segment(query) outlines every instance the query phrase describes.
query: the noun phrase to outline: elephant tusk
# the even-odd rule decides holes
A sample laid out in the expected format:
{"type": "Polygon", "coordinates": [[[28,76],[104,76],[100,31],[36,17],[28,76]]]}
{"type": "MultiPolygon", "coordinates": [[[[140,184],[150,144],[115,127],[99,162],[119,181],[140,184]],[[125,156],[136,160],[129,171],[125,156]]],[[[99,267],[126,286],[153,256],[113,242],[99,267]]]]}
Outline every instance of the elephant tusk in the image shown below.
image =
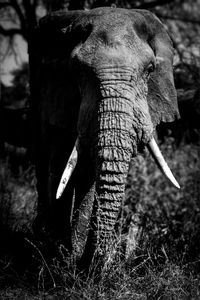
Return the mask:
{"type": "Polygon", "coordinates": [[[78,158],[78,148],[79,142],[78,138],[77,138],[71,154],[69,158],[65,168],[62,175],[61,180],[60,180],[56,195],[56,199],[59,199],[62,195],[71,176],[76,166],[78,158]]]}
{"type": "Polygon", "coordinates": [[[147,145],[147,147],[150,153],[163,174],[168,178],[175,187],[180,188],[180,186],[173,175],[164,158],[154,138],[152,138],[150,142],[147,145]]]}

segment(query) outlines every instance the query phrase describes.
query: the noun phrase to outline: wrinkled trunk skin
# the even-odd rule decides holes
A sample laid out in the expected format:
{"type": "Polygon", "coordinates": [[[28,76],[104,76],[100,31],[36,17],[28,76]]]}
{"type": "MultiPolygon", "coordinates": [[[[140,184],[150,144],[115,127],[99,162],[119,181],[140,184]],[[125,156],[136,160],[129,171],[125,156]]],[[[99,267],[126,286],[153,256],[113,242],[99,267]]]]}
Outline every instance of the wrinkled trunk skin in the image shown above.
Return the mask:
{"type": "Polygon", "coordinates": [[[125,184],[131,158],[135,150],[134,142],[136,139],[136,134],[133,127],[133,99],[126,98],[124,94],[125,87],[123,82],[117,82],[117,86],[114,79],[105,80],[107,79],[101,81],[101,97],[98,109],[98,129],[97,140],[95,144],[96,172],[96,182],[97,218],[97,237],[98,251],[103,253],[111,244],[113,239],[114,229],[119,212],[120,207],[123,203],[125,191],[125,184]]]}
{"type": "MultiPolygon", "coordinates": [[[[82,203],[92,203],[90,207],[90,215],[93,206],[92,218],[90,223],[92,230],[90,230],[84,257],[88,259],[88,252],[97,250],[96,253],[102,257],[114,241],[114,230],[118,215],[125,196],[125,186],[131,158],[136,155],[139,141],[147,142],[153,130],[146,100],[146,86],[142,80],[138,84],[137,77],[133,78],[133,70],[128,68],[111,69],[104,67],[103,71],[98,73],[98,79],[99,89],[97,93],[97,99],[94,100],[94,94],[90,89],[86,88],[92,96],[88,96],[90,104],[95,103],[94,108],[90,110],[94,112],[91,122],[86,126],[79,123],[79,128],[90,128],[90,153],[95,171],[94,178],[94,184],[90,186],[90,191],[84,198],[82,203]]],[[[87,209],[82,209],[82,215],[79,213],[79,224],[74,236],[81,237],[82,232],[86,232],[86,226],[83,231],[81,228],[86,215],[88,215],[87,209]]],[[[79,258],[87,240],[83,239],[85,244],[80,247],[82,242],[79,242],[77,237],[78,251],[79,258]]],[[[80,134],[79,130],[79,137],[85,136],[87,131],[80,134]]],[[[87,105],[83,104],[84,109],[88,113],[87,105]]],[[[87,115],[83,120],[89,119],[87,115]]],[[[87,221],[91,218],[89,214],[87,221]]]]}

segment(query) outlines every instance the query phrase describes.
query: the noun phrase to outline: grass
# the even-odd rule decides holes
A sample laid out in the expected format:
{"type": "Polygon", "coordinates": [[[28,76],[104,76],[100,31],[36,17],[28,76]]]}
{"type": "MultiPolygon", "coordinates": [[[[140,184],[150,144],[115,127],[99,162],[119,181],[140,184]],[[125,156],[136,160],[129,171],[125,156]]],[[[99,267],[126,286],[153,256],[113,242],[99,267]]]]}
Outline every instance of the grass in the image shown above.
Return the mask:
{"type": "Polygon", "coordinates": [[[25,231],[30,229],[32,223],[36,213],[37,205],[36,199],[35,178],[34,168],[30,165],[24,170],[20,165],[13,170],[12,171],[12,166],[9,162],[8,158],[0,161],[0,205],[1,209],[0,216],[0,226],[9,226],[12,230],[17,231],[25,231]]]}
{"type": "MultiPolygon", "coordinates": [[[[25,242],[26,246],[31,252],[38,267],[34,269],[32,277],[25,272],[16,271],[12,256],[7,251],[0,257],[0,277],[2,285],[0,292],[0,299],[50,299],[70,299],[74,300],[83,299],[100,299],[104,300],[115,299],[141,299],[178,299],[183,300],[200,298],[200,172],[200,147],[196,145],[182,145],[178,148],[174,147],[173,140],[169,139],[161,147],[162,151],[174,174],[181,186],[181,191],[174,188],[161,174],[150,157],[137,157],[131,166],[127,183],[126,200],[123,213],[126,218],[124,225],[123,234],[127,234],[127,224],[130,223],[138,240],[134,247],[134,251],[126,258],[122,259],[123,254],[118,251],[113,255],[111,260],[106,264],[98,278],[92,273],[88,276],[78,272],[72,258],[68,254],[65,248],[61,246],[59,257],[50,262],[40,250],[38,245],[25,242]],[[134,218],[131,216],[134,211],[134,218]]],[[[5,226],[7,221],[15,231],[19,232],[26,227],[30,228],[36,208],[36,201],[34,171],[31,167],[25,172],[20,170],[18,175],[13,175],[7,161],[2,161],[0,173],[1,182],[1,201],[0,205],[6,207],[1,214],[1,223],[5,226]],[[17,217],[20,221],[18,226],[13,225],[17,217]]]]}

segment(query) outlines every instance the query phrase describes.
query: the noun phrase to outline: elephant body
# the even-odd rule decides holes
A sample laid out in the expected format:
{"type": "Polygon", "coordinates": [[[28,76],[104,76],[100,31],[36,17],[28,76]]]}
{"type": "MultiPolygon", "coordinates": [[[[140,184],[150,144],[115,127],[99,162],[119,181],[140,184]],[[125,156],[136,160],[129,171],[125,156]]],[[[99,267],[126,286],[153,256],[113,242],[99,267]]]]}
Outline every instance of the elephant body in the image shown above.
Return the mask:
{"type": "Polygon", "coordinates": [[[61,11],[53,13],[41,20],[39,25],[32,35],[29,52],[30,56],[30,82],[35,125],[36,167],[39,201],[38,210],[38,219],[45,221],[49,229],[66,238],[68,242],[68,246],[79,259],[88,248],[103,255],[114,239],[116,224],[120,208],[124,200],[126,179],[131,158],[142,152],[144,148],[152,139],[155,127],[160,122],[172,121],[178,117],[178,111],[172,71],[173,50],[171,41],[164,27],[158,19],[150,12],[141,10],[130,10],[115,8],[99,8],[89,11],[61,11]],[[56,200],[56,191],[65,165],[73,148],[76,139],[78,139],[78,159],[76,167],[62,196],[56,200]]]}

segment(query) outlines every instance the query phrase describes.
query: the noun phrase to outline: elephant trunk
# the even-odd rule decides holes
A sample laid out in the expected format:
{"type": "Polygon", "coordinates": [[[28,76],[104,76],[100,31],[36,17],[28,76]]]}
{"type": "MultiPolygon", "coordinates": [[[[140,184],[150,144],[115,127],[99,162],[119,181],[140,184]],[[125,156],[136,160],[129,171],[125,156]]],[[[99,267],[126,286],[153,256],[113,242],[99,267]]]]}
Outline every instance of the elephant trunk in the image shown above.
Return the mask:
{"type": "Polygon", "coordinates": [[[124,87],[118,83],[115,85],[103,82],[101,85],[101,98],[99,102],[98,113],[98,120],[97,137],[95,144],[96,185],[96,197],[98,207],[97,212],[97,226],[98,230],[97,241],[100,246],[100,250],[105,248],[105,246],[109,244],[108,240],[112,237],[114,227],[116,223],[119,212],[119,209],[123,202],[125,193],[125,185],[130,161],[134,151],[136,151],[136,133],[133,126],[133,99],[126,98],[120,94],[124,87]]]}
{"type": "MultiPolygon", "coordinates": [[[[100,138],[99,141],[106,144],[100,149],[98,146],[97,164],[96,181],[96,191],[98,207],[97,216],[98,238],[98,244],[106,242],[112,235],[114,227],[116,223],[117,218],[121,204],[123,203],[125,191],[125,184],[130,162],[131,156],[131,152],[129,146],[122,132],[116,136],[118,136],[118,142],[122,141],[121,142],[120,148],[114,144],[114,138],[113,141],[113,145],[107,146],[104,138],[100,138]]],[[[106,135],[110,136],[115,133],[113,132],[106,131],[106,135]]]]}

